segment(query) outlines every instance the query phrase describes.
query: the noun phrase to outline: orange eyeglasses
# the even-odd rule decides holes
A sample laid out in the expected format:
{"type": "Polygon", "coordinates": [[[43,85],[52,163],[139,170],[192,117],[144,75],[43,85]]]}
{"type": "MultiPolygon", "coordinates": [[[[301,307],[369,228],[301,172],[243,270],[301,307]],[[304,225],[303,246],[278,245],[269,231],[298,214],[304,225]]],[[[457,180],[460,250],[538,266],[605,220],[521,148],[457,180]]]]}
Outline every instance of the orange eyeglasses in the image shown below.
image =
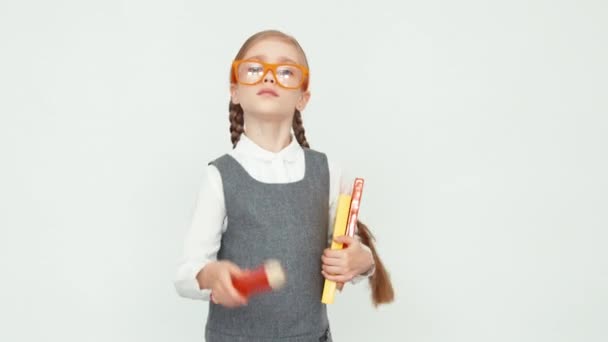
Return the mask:
{"type": "Polygon", "coordinates": [[[296,64],[286,63],[273,64],[264,62],[257,60],[235,60],[232,65],[233,69],[232,77],[232,81],[247,85],[253,85],[261,82],[268,71],[272,71],[273,75],[279,86],[288,89],[297,89],[303,86],[306,88],[309,75],[309,70],[304,66],[296,64]]]}

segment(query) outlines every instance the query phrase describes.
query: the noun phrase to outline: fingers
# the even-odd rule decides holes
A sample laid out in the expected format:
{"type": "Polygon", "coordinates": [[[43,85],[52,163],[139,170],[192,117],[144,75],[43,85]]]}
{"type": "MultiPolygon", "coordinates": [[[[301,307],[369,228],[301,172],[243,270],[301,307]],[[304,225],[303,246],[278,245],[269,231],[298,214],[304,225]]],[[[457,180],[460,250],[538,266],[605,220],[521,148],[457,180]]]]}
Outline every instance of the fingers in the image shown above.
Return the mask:
{"type": "Polygon", "coordinates": [[[233,287],[227,286],[225,287],[220,287],[216,290],[213,291],[213,303],[221,305],[229,308],[233,308],[245,305],[247,304],[247,299],[237,292],[233,287]]]}
{"type": "Polygon", "coordinates": [[[326,279],[343,282],[348,281],[352,278],[353,271],[349,267],[346,258],[329,258],[323,255],[322,258],[322,273],[326,279]]]}
{"type": "Polygon", "coordinates": [[[242,306],[247,304],[247,298],[237,291],[234,287],[232,280],[233,276],[241,275],[244,271],[243,271],[235,265],[227,262],[224,270],[218,274],[218,278],[212,293],[212,298],[214,303],[230,308],[242,306]]]}
{"type": "Polygon", "coordinates": [[[353,275],[347,274],[340,275],[336,275],[330,274],[323,270],[322,273],[322,275],[326,278],[324,279],[330,280],[336,282],[340,282],[344,283],[349,281],[353,279],[353,275]]]}
{"type": "Polygon", "coordinates": [[[231,277],[239,277],[245,275],[246,271],[243,270],[236,265],[234,264],[228,264],[228,271],[231,277]]]}
{"type": "MultiPolygon", "coordinates": [[[[232,277],[230,273],[224,275],[220,285],[224,296],[226,306],[233,307],[244,305],[247,303],[246,298],[237,291],[234,287],[232,281],[232,277]]],[[[239,272],[237,268],[233,272],[238,273],[239,272]]]]}
{"type": "Polygon", "coordinates": [[[247,299],[237,291],[234,287],[230,286],[225,289],[225,291],[228,299],[227,302],[227,306],[230,307],[235,307],[247,305],[247,299]]]}
{"type": "Polygon", "coordinates": [[[333,257],[328,257],[324,255],[321,256],[321,257],[323,265],[332,266],[346,266],[347,262],[346,263],[346,258],[342,257],[335,258],[333,257]]]}
{"type": "Polygon", "coordinates": [[[322,263],[322,271],[328,274],[333,275],[344,275],[350,271],[349,264],[349,258],[348,253],[344,250],[336,250],[326,249],[321,257],[322,263]]]}
{"type": "Polygon", "coordinates": [[[345,268],[340,266],[331,266],[323,265],[321,269],[327,273],[334,275],[338,275],[347,273],[347,272],[345,268]]]}
{"type": "Polygon", "coordinates": [[[351,246],[356,243],[360,241],[355,238],[349,236],[343,235],[335,238],[334,237],[334,241],[340,243],[345,244],[349,246],[351,246]]]}
{"type": "Polygon", "coordinates": [[[323,255],[324,256],[328,258],[343,258],[345,257],[347,253],[346,250],[343,249],[339,250],[334,250],[327,248],[329,249],[325,249],[323,255]]]}
{"type": "MultiPolygon", "coordinates": [[[[340,236],[335,238],[336,241],[343,243],[351,243],[347,248],[335,250],[329,249],[325,249],[321,257],[323,266],[322,269],[330,275],[337,276],[353,275],[354,276],[370,269],[374,262],[370,248],[363,248],[364,245],[355,238],[347,236],[340,236]]],[[[349,281],[353,277],[347,277],[349,281]]]]}

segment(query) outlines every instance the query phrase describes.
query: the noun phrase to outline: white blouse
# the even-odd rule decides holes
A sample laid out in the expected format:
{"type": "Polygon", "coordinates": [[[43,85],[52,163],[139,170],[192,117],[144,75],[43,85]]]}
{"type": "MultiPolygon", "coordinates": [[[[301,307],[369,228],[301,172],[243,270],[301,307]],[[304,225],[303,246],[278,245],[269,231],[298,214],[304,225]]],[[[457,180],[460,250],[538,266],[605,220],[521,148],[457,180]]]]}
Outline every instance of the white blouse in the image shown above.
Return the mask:
{"type": "MultiPolygon", "coordinates": [[[[203,179],[195,205],[190,227],[184,241],[184,250],[182,259],[178,266],[177,273],[174,282],[175,288],[180,296],[193,299],[209,300],[210,289],[200,289],[196,276],[207,263],[217,260],[217,254],[220,248],[222,234],[227,230],[227,220],[222,181],[219,171],[214,165],[207,165],[207,178],[203,179]]],[[[304,151],[292,134],[290,144],[280,151],[276,153],[263,149],[243,133],[235,148],[229,152],[244,168],[256,180],[268,183],[286,183],[300,181],[304,176],[305,170],[304,151]]],[[[337,199],[340,193],[351,193],[354,179],[349,179],[343,176],[340,168],[328,159],[330,178],[328,235],[328,245],[333,235],[333,223],[336,211],[337,199]]],[[[354,284],[373,274],[375,270],[375,265],[366,273],[355,277],[351,282],[354,284]]],[[[369,247],[363,246],[370,252],[369,247]]]]}

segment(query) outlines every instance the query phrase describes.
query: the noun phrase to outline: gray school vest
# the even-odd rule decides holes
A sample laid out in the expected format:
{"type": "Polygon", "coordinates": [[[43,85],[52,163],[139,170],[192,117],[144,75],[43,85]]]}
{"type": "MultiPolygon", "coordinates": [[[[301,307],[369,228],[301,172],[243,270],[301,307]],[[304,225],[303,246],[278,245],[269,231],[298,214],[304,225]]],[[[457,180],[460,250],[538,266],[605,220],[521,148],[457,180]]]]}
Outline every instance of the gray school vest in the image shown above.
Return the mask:
{"type": "Polygon", "coordinates": [[[227,154],[211,162],[219,171],[222,179],[227,217],[227,229],[222,238],[218,258],[232,261],[242,268],[254,268],[271,258],[279,260],[285,270],[287,280],[285,286],[279,290],[251,297],[247,306],[229,309],[210,302],[205,334],[206,342],[309,342],[332,341],[326,307],[321,301],[324,279],[321,273],[321,256],[327,245],[328,229],[329,173],[326,155],[304,147],[305,163],[305,175],[302,180],[290,183],[272,184],[257,181],[231,156],[227,154]]]}

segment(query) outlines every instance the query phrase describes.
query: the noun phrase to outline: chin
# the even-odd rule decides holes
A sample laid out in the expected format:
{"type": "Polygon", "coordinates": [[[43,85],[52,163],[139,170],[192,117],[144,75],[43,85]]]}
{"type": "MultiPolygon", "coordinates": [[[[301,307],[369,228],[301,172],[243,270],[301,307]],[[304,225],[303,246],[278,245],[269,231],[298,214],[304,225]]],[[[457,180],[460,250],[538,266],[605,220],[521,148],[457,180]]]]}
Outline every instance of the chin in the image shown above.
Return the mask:
{"type": "Polygon", "coordinates": [[[250,111],[246,111],[249,113],[259,117],[277,119],[285,119],[289,118],[293,115],[293,111],[286,110],[286,109],[280,106],[276,105],[268,104],[256,106],[250,111]]]}

